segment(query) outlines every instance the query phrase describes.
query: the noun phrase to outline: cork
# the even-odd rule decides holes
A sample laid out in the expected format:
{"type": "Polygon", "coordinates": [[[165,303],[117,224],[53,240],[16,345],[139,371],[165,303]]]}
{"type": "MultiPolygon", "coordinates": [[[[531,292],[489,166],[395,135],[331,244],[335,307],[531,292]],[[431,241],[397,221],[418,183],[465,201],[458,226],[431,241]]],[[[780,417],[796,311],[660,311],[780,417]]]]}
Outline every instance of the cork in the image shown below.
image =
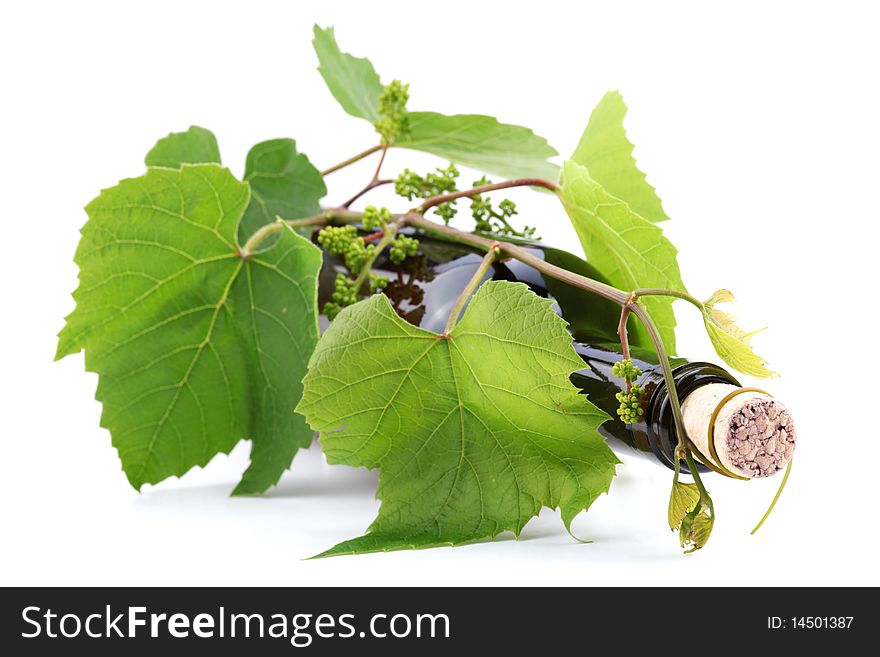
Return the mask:
{"type": "Polygon", "coordinates": [[[796,440],[796,431],[790,414],[784,405],[769,394],[755,391],[745,391],[729,399],[718,407],[726,397],[741,388],[730,384],[712,383],[700,387],[689,394],[682,403],[682,413],[685,427],[691,440],[706,460],[742,477],[753,478],[771,476],[784,469],[792,457],[796,440]],[[709,444],[709,421],[714,416],[714,445],[717,458],[713,457],[709,444]]]}

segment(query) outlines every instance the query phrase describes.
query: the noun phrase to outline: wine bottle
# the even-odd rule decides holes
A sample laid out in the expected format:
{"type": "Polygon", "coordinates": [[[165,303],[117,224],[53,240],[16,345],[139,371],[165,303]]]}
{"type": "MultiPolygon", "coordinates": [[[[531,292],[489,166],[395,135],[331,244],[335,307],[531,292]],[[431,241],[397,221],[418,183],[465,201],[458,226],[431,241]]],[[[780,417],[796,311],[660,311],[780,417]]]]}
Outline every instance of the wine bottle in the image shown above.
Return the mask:
{"type": "MultiPolygon", "coordinates": [[[[673,469],[677,436],[662,370],[650,343],[640,343],[638,334],[631,330],[631,358],[643,373],[636,382],[645,389],[640,420],[626,425],[617,416],[618,401],[614,395],[625,388],[625,381],[612,373],[612,365],[622,358],[617,330],[621,309],[612,302],[545,275],[530,266],[515,260],[495,261],[484,278],[524,283],[537,295],[554,300],[554,310],[568,323],[575,350],[584,361],[584,367],[571,375],[571,382],[596,405],[612,417],[598,429],[605,437],[673,469]]],[[[743,387],[729,371],[712,363],[672,358],[673,373],[689,436],[698,449],[702,461],[721,473],[742,478],[774,474],[790,460],[796,434],[787,409],[766,393],[743,387]],[[719,431],[718,418],[724,420],[719,431]]],[[[377,259],[373,269],[390,280],[384,291],[401,318],[429,331],[442,332],[458,296],[479,267],[484,253],[471,247],[409,229],[403,231],[420,239],[419,254],[397,266],[384,254],[377,259]]],[[[590,263],[568,252],[548,246],[539,241],[517,240],[518,244],[549,263],[602,282],[608,282],[590,263]]],[[[341,258],[325,253],[319,284],[319,308],[331,299],[336,273],[346,271],[341,258]]],[[[330,323],[321,315],[322,331],[330,323]]],[[[690,472],[686,463],[681,461],[682,472],[690,472]]],[[[698,463],[701,472],[710,469],[698,463]]]]}

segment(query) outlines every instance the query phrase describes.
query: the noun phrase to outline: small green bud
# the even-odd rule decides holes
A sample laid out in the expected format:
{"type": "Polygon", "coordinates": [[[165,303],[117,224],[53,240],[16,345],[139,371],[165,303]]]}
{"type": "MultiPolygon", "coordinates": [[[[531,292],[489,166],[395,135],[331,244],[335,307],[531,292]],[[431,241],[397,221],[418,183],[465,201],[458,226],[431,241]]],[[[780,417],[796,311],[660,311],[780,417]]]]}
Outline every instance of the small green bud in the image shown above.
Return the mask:
{"type": "Polygon", "coordinates": [[[509,218],[516,214],[517,214],[516,204],[509,199],[505,199],[500,202],[498,207],[502,214],[505,218],[509,218]]]}
{"type": "Polygon", "coordinates": [[[439,217],[448,225],[451,220],[456,214],[457,210],[453,203],[447,202],[439,205],[434,208],[435,214],[439,217]]]}

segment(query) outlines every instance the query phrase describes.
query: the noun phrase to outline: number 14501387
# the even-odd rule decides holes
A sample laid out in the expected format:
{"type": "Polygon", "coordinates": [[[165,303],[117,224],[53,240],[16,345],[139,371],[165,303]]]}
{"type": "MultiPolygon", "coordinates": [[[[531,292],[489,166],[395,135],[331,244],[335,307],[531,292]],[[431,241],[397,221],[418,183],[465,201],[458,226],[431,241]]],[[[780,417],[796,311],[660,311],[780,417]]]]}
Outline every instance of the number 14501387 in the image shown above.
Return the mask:
{"type": "Polygon", "coordinates": [[[795,616],[786,618],[775,616],[771,616],[767,618],[767,629],[849,629],[852,625],[854,616],[795,616]]]}

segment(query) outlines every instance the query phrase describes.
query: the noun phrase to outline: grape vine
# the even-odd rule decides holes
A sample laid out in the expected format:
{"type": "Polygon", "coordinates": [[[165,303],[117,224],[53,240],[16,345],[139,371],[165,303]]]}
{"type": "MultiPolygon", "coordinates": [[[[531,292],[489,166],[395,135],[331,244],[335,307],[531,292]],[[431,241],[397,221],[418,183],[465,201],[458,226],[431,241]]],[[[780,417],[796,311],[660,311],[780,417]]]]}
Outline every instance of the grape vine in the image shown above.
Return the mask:
{"type": "Polygon", "coordinates": [[[58,358],[85,349],[88,366],[99,374],[98,397],[105,406],[102,424],[110,429],[129,481],[137,488],[203,465],[245,437],[252,441],[251,464],[235,493],[260,493],[276,483],[298,449],[309,445],[314,428],[332,462],[379,468],[383,508],[369,533],[330,550],[325,554],[456,544],[510,530],[517,534],[542,506],[559,507],[566,526],[608,488],[617,462],[597,430],[609,417],[576,391],[567,378],[579,365],[564,324],[545,301],[515,284],[482,281],[491,265],[519,260],[549,278],[609,301],[621,309],[617,332],[623,357],[610,369],[625,385],[617,395],[619,420],[629,425],[644,420],[646,390],[629,346],[651,347],[660,365],[677,438],[668,522],[688,552],[706,545],[716,516],[694,458],[702,459],[685,428],[669,355],[675,351],[673,301],[680,298],[698,309],[715,350],[730,365],[756,377],[773,375],[748,344],[751,337],[715,306],[733,299],[725,289],[700,302],[683,288],[673,248],[657,223],[668,218],[636,164],[622,125],[625,105],[614,92],[602,99],[574,153],[562,170],[549,160],[558,153],[531,130],[477,114],[450,115],[409,110],[410,85],[396,79],[384,86],[369,61],[340,51],[332,30],[315,27],[315,46],[326,85],[347,114],[371,122],[379,143],[319,172],[289,138],[264,142],[251,149],[241,181],[222,166],[214,134],[197,126],[161,139],[146,157],[147,174],[107,190],[91,203],[76,260],[81,269],[76,308],[59,337],[58,358]],[[425,258],[419,237],[434,236],[483,252],[482,261],[453,304],[443,333],[427,333],[388,311],[391,295],[414,295],[401,276],[389,281],[383,262],[418,270],[425,258]],[[537,226],[521,224],[516,202],[494,194],[532,188],[553,192],[572,222],[591,263],[608,278],[606,282],[545,261],[516,241],[536,238],[537,226]],[[372,176],[345,201],[322,206],[324,177],[378,154],[372,176]],[[381,177],[390,149],[420,150],[446,163],[422,174],[405,167],[393,177],[381,177]],[[385,185],[393,185],[400,209],[368,204],[359,212],[351,206],[385,185]],[[322,251],[338,259],[329,294],[317,308],[322,251]],[[437,483],[455,473],[445,494],[425,489],[410,468],[438,469],[437,483]],[[516,359],[522,369],[498,386],[483,380],[516,359]],[[469,202],[470,230],[459,229],[461,203],[469,202]],[[434,378],[444,392],[433,397],[418,385],[434,378]],[[400,345],[381,357],[360,344],[400,345]],[[463,168],[477,170],[471,187],[458,184],[463,168]],[[359,366],[341,373],[340,349],[359,366]],[[467,448],[486,451],[472,461],[466,453],[465,432],[474,437],[467,448]],[[317,309],[331,325],[319,339],[317,309]],[[453,491],[471,505],[448,506],[453,491]],[[694,483],[679,481],[684,461],[694,483]]]}

